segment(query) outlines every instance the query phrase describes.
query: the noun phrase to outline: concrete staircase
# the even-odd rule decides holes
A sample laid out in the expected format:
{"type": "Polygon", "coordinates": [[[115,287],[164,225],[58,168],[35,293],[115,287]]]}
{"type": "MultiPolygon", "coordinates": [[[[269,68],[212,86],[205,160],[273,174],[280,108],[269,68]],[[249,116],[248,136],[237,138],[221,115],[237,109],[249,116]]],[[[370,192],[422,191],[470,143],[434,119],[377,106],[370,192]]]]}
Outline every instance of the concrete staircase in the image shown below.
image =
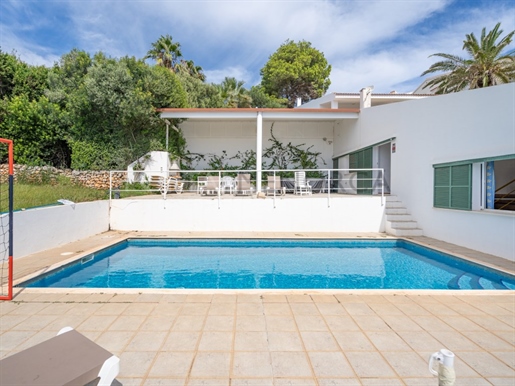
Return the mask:
{"type": "Polygon", "coordinates": [[[386,201],[385,216],[386,218],[385,231],[390,234],[396,236],[423,236],[423,231],[418,226],[416,221],[413,220],[407,209],[399,199],[395,196],[386,196],[386,201]]]}

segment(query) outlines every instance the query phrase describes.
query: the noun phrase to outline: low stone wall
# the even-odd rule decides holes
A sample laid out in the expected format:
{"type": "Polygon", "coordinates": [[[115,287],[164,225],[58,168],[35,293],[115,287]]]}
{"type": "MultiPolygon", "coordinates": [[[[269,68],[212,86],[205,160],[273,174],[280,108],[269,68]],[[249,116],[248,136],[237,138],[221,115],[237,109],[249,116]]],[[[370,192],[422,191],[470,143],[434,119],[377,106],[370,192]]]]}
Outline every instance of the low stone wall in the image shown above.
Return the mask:
{"type": "MultiPolygon", "coordinates": [[[[68,178],[75,184],[101,190],[108,190],[110,185],[109,175],[110,171],[80,171],[68,169],[59,169],[52,167],[45,166],[41,167],[36,166],[14,165],[14,181],[25,181],[33,183],[57,183],[59,176],[63,176],[68,178]]],[[[122,172],[116,172],[112,174],[112,184],[113,188],[120,186],[127,181],[127,174],[122,172]]],[[[8,165],[2,164],[0,168],[1,181],[4,183],[8,175],[8,165]]]]}

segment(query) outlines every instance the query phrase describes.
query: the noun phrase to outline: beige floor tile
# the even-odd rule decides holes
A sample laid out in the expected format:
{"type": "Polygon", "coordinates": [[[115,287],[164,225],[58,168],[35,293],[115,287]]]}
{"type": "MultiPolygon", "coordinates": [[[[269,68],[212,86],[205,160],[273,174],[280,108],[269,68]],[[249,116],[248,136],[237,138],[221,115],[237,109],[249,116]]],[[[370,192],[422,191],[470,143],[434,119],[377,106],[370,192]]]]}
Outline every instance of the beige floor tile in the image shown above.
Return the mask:
{"type": "Polygon", "coordinates": [[[73,327],[71,328],[77,329],[80,324],[84,322],[87,316],[79,315],[70,315],[66,314],[59,317],[45,327],[45,330],[51,331],[57,333],[62,328],[66,326],[73,327]]]}
{"type": "Polygon", "coordinates": [[[268,294],[264,294],[262,297],[263,304],[264,303],[286,303],[288,302],[287,297],[286,295],[268,294]]]}
{"type": "Polygon", "coordinates": [[[368,338],[364,333],[357,331],[346,332],[342,331],[332,332],[340,348],[345,352],[350,351],[373,351],[374,347],[368,338]]]}
{"type": "Polygon", "coordinates": [[[198,349],[200,351],[229,351],[232,349],[233,341],[233,332],[220,332],[204,331],[202,334],[198,349]]]}
{"type": "Polygon", "coordinates": [[[361,316],[353,316],[353,318],[356,323],[362,330],[369,331],[391,331],[391,329],[380,317],[376,316],[365,316],[359,315],[361,316]]]}
{"type": "Polygon", "coordinates": [[[139,294],[139,295],[134,301],[134,302],[141,303],[158,303],[162,300],[164,295],[162,294],[143,293],[145,294],[139,294]]]}
{"type": "Polygon", "coordinates": [[[312,299],[311,296],[307,295],[303,295],[291,294],[292,295],[287,295],[287,299],[290,304],[297,303],[312,303],[312,299]]]}
{"type": "Polygon", "coordinates": [[[347,360],[341,352],[309,352],[308,354],[316,377],[324,378],[329,377],[352,377],[355,375],[353,370],[347,360]]]}
{"type": "Polygon", "coordinates": [[[322,295],[314,294],[316,295],[311,295],[312,300],[316,303],[318,304],[327,303],[338,303],[338,300],[333,296],[335,295],[322,295]]]}
{"type": "MultiPolygon", "coordinates": [[[[234,340],[234,351],[264,351],[268,350],[268,337],[266,332],[258,331],[239,331],[235,333],[234,340]]],[[[232,341],[232,335],[231,337],[231,343],[232,341]]]]}
{"type": "Polygon", "coordinates": [[[211,300],[211,304],[222,303],[229,303],[233,304],[236,303],[237,299],[237,295],[225,294],[214,294],[211,300]]]}
{"type": "Polygon", "coordinates": [[[400,315],[382,315],[381,317],[392,330],[397,331],[422,331],[422,328],[409,317],[400,315]]]}
{"type": "Polygon", "coordinates": [[[470,367],[484,377],[511,377],[515,380],[515,369],[511,368],[501,361],[489,353],[478,351],[474,352],[460,352],[459,357],[470,367]]]}
{"type": "Polygon", "coordinates": [[[481,307],[479,308],[467,303],[463,303],[459,304],[451,304],[453,305],[448,304],[448,306],[452,308],[452,310],[464,316],[469,316],[473,315],[478,316],[484,316],[488,313],[485,313],[485,308],[481,307]]]}
{"type": "Polygon", "coordinates": [[[282,378],[287,377],[313,377],[312,369],[304,352],[271,352],[272,366],[274,377],[278,377],[282,378]]]}
{"type": "Polygon", "coordinates": [[[324,316],[332,316],[339,315],[348,316],[348,313],[340,303],[317,303],[317,307],[320,314],[324,316]]]}
{"type": "Polygon", "coordinates": [[[234,316],[236,311],[236,303],[234,302],[231,303],[227,302],[222,302],[218,303],[211,303],[210,310],[209,308],[208,314],[209,316],[213,315],[214,316],[218,315],[221,316],[234,316]]]}
{"type": "Polygon", "coordinates": [[[195,358],[191,371],[191,377],[229,377],[230,371],[231,353],[227,352],[198,352],[195,358]]]}
{"type": "Polygon", "coordinates": [[[387,352],[383,351],[382,354],[392,368],[402,377],[422,377],[426,376],[432,379],[432,375],[428,372],[428,363],[424,360],[417,354],[413,352],[387,352]]]}
{"type": "Polygon", "coordinates": [[[170,332],[161,350],[164,351],[176,352],[177,351],[194,351],[197,349],[201,334],[200,332],[170,332]]]}
{"type": "Polygon", "coordinates": [[[319,316],[313,316],[299,315],[294,318],[300,331],[328,331],[328,328],[325,322],[323,317],[319,316]]]}
{"type": "Polygon", "coordinates": [[[384,303],[367,303],[372,310],[378,315],[384,316],[385,315],[400,315],[404,316],[404,313],[395,305],[391,303],[387,302],[382,302],[384,303]]]}
{"type": "Polygon", "coordinates": [[[494,386],[513,386],[514,384],[514,378],[512,377],[503,377],[505,378],[497,377],[490,377],[486,379],[494,386]]]}
{"type": "MultiPolygon", "coordinates": [[[[357,378],[318,378],[318,384],[321,386],[361,386],[363,383],[357,378]]],[[[384,383],[380,385],[384,386],[384,383]]]]}
{"type": "Polygon", "coordinates": [[[183,306],[180,312],[181,317],[182,316],[205,316],[209,310],[210,306],[210,303],[190,303],[186,302],[183,306]]]}
{"type": "Polygon", "coordinates": [[[123,315],[116,318],[110,327],[110,330],[123,331],[135,331],[139,329],[147,317],[139,315],[123,315]]]}
{"type": "Polygon", "coordinates": [[[70,310],[73,306],[73,304],[69,303],[52,303],[38,312],[37,314],[40,315],[56,315],[60,316],[64,314],[70,310]]]}
{"type": "Polygon", "coordinates": [[[83,331],[104,331],[116,320],[116,316],[110,315],[93,315],[88,318],[78,326],[78,330],[83,331]]]}
{"type": "Polygon", "coordinates": [[[195,354],[195,352],[159,352],[149,372],[149,377],[174,377],[178,378],[187,377],[191,367],[195,354]]]}
{"type": "Polygon", "coordinates": [[[446,316],[444,321],[454,329],[460,331],[485,331],[484,328],[475,323],[468,318],[463,316],[446,316]]]}
{"type": "Polygon", "coordinates": [[[187,315],[179,315],[176,319],[174,324],[172,328],[173,331],[201,331],[203,327],[204,323],[204,317],[195,316],[187,315]]]}
{"type": "Polygon", "coordinates": [[[233,376],[238,377],[257,377],[268,378],[272,376],[272,370],[270,354],[268,351],[258,351],[254,352],[235,352],[234,356],[232,372],[233,376]]]}
{"type": "Polygon", "coordinates": [[[89,316],[94,314],[99,308],[103,306],[103,304],[99,303],[74,303],[74,306],[67,311],[66,314],[70,315],[74,315],[89,316]]]}
{"type": "Polygon", "coordinates": [[[328,332],[312,331],[300,331],[301,337],[305,346],[307,351],[336,351],[340,349],[332,334],[328,332]]]}
{"type": "Polygon", "coordinates": [[[349,315],[354,316],[374,316],[376,315],[372,308],[369,307],[368,304],[364,303],[346,303],[348,304],[343,304],[343,306],[349,315]]]}
{"type": "Polygon", "coordinates": [[[211,303],[213,296],[212,294],[188,294],[185,299],[185,303],[211,303]]]}
{"type": "Polygon", "coordinates": [[[479,351],[482,349],[474,343],[463,335],[457,332],[439,331],[431,331],[430,334],[438,340],[442,345],[442,346],[454,352],[469,351],[479,351]]]}
{"type": "Polygon", "coordinates": [[[104,303],[109,301],[114,295],[115,294],[101,293],[94,293],[96,294],[92,294],[83,300],[86,302],[91,303],[104,303]]]}
{"type": "Polygon", "coordinates": [[[129,305],[128,303],[109,303],[105,304],[102,304],[95,312],[96,315],[117,315],[117,316],[121,314],[126,310],[129,305]]]}
{"type": "Polygon", "coordinates": [[[103,347],[105,349],[111,352],[119,352],[124,350],[127,345],[131,340],[135,333],[132,331],[105,331],[96,339],[96,343],[103,347]]]}
{"type": "Polygon", "coordinates": [[[512,368],[515,369],[515,351],[511,350],[509,351],[505,351],[503,352],[499,351],[495,351],[489,352],[493,355],[499,359],[512,368]]]}
{"type": "Polygon", "coordinates": [[[231,382],[230,385],[233,386],[274,386],[274,382],[273,378],[231,378],[231,382]]]}
{"type": "Polygon", "coordinates": [[[408,303],[396,302],[398,303],[394,303],[396,307],[400,309],[403,313],[409,316],[427,316],[431,315],[431,313],[420,305],[413,303],[408,303]]]}
{"type": "Polygon", "coordinates": [[[411,316],[412,321],[413,320],[420,326],[427,331],[455,331],[455,329],[437,317],[431,315],[429,316],[411,316]]]}
{"type": "MultiPolygon", "coordinates": [[[[142,380],[142,386],[185,386],[186,384],[186,378],[155,378],[147,377],[144,382],[142,380]]],[[[123,381],[121,385],[126,386],[126,385],[123,381]]]]}
{"type": "Polygon", "coordinates": [[[374,332],[367,332],[366,334],[369,339],[372,343],[380,352],[385,351],[411,351],[410,347],[397,333],[393,332],[383,331],[384,332],[378,331],[374,332]]]}
{"type": "Polygon", "coordinates": [[[127,294],[119,293],[121,294],[116,294],[111,298],[109,300],[110,303],[131,303],[135,301],[135,299],[140,295],[136,294],[127,294]]]}
{"type": "Polygon", "coordinates": [[[515,331],[494,331],[495,335],[499,337],[514,346],[515,346],[515,331]]]}
{"type": "Polygon", "coordinates": [[[119,377],[145,377],[156,356],[157,352],[138,352],[131,351],[127,352],[122,352],[120,355],[120,370],[119,377]]]}
{"type": "Polygon", "coordinates": [[[514,331],[514,327],[509,324],[505,323],[505,320],[499,319],[503,317],[501,316],[496,317],[490,316],[472,316],[467,317],[475,323],[487,330],[492,331],[514,331]]]}
{"type": "Polygon", "coordinates": [[[144,321],[139,328],[140,330],[145,331],[170,331],[175,321],[175,317],[163,316],[148,316],[144,321]]]}
{"type": "Polygon", "coordinates": [[[350,294],[336,294],[335,296],[338,301],[343,304],[354,303],[365,303],[365,302],[362,297],[358,295],[350,294]]]}
{"type": "Polygon", "coordinates": [[[467,331],[463,332],[462,330],[462,334],[485,350],[489,351],[498,350],[510,350],[515,352],[515,347],[509,343],[493,334],[487,331],[477,331],[471,332],[467,331]]]}
{"type": "Polygon", "coordinates": [[[193,378],[189,378],[187,382],[187,386],[229,386],[231,382],[229,378],[215,379],[193,378]]]}
{"type": "Polygon", "coordinates": [[[266,327],[268,331],[296,331],[297,327],[293,318],[288,316],[277,316],[273,315],[271,316],[267,315],[265,318],[266,322],[266,327]]]}
{"type": "Polygon", "coordinates": [[[138,331],[133,337],[125,349],[127,351],[159,351],[164,342],[167,335],[167,332],[147,331],[138,331]]]}
{"type": "Polygon", "coordinates": [[[496,316],[498,319],[512,328],[515,328],[515,315],[496,315],[496,316]]]}
{"type": "MultiPolygon", "coordinates": [[[[402,386],[405,384],[399,379],[377,378],[360,378],[361,382],[363,386],[402,386]]],[[[434,383],[433,385],[430,386],[434,386],[434,383]]]]}
{"type": "Polygon", "coordinates": [[[252,294],[246,295],[248,294],[238,294],[237,297],[237,303],[257,303],[261,304],[262,302],[261,295],[256,295],[252,294]]]}
{"type": "Polygon", "coordinates": [[[235,319],[234,315],[208,315],[203,329],[205,331],[233,331],[235,323],[235,319]]]}
{"type": "Polygon", "coordinates": [[[317,307],[314,303],[291,303],[290,305],[292,313],[296,316],[316,316],[320,315],[319,309],[317,307]]]}
{"type": "Polygon", "coordinates": [[[426,331],[399,331],[398,334],[413,350],[418,351],[422,351],[426,350],[430,348],[438,349],[442,344],[426,331]]]}
{"type": "Polygon", "coordinates": [[[123,311],[123,315],[132,316],[146,316],[150,314],[154,309],[157,305],[150,303],[132,303],[128,305],[128,307],[123,311]]]}
{"type": "Polygon", "coordinates": [[[360,327],[355,323],[352,317],[348,316],[324,316],[325,320],[328,326],[331,331],[359,331],[360,327]]]}
{"type": "MultiPolygon", "coordinates": [[[[436,377],[432,378],[414,377],[406,377],[402,378],[403,381],[406,386],[433,386],[438,385],[438,380],[436,377]]],[[[474,386],[472,385],[467,385],[470,386],[474,386]]]]}
{"type": "Polygon", "coordinates": [[[455,316],[460,315],[455,311],[448,306],[443,304],[424,304],[423,307],[432,314],[435,315],[435,314],[443,316],[447,315],[451,315],[455,316]]]}
{"type": "Polygon", "coordinates": [[[289,304],[287,303],[264,303],[263,306],[264,314],[267,316],[291,316],[292,314],[291,308],[289,304]]]}
{"type": "Polygon", "coordinates": [[[378,352],[361,352],[353,351],[344,353],[356,373],[360,377],[392,377],[396,375],[392,368],[384,360],[378,352]]]}
{"type": "Polygon", "coordinates": [[[12,328],[26,319],[30,317],[29,315],[12,315],[6,314],[8,315],[4,315],[0,316],[0,332],[3,332],[8,330],[12,328]]]}
{"type": "Polygon", "coordinates": [[[254,316],[263,315],[264,311],[263,304],[259,302],[247,303],[242,303],[238,302],[236,308],[236,312],[237,316],[254,316]]]}
{"type": "Polygon", "coordinates": [[[303,351],[304,349],[303,343],[300,336],[297,332],[268,332],[268,346],[270,351],[281,351],[285,352],[290,351],[303,351]]]}
{"type": "Polygon", "coordinates": [[[185,294],[165,294],[161,300],[161,303],[183,303],[186,301],[187,295],[185,294]]]}
{"type": "Polygon", "coordinates": [[[183,306],[183,303],[160,303],[156,305],[155,306],[150,313],[151,316],[175,317],[178,316],[183,306]]]}
{"type": "Polygon", "coordinates": [[[128,377],[130,378],[122,377],[117,377],[115,383],[114,381],[113,384],[115,386],[119,385],[116,382],[117,380],[121,385],[126,386],[141,386],[144,382],[143,378],[138,378],[128,377]]]}
{"type": "Polygon", "coordinates": [[[236,331],[266,331],[266,324],[265,317],[261,315],[257,316],[242,315],[238,315],[236,319],[236,325],[235,327],[236,331]]]}
{"type": "Polygon", "coordinates": [[[42,311],[42,310],[50,305],[50,303],[9,303],[11,304],[15,304],[15,307],[9,307],[3,306],[8,309],[8,315],[33,315],[37,313],[42,311]]]}
{"type": "MultiPolygon", "coordinates": [[[[54,337],[57,335],[56,332],[46,331],[38,331],[33,335],[22,343],[16,347],[16,350],[21,351],[36,345],[54,337]]],[[[0,341],[2,348],[2,350],[4,346],[2,337],[0,337],[0,341]]]]}

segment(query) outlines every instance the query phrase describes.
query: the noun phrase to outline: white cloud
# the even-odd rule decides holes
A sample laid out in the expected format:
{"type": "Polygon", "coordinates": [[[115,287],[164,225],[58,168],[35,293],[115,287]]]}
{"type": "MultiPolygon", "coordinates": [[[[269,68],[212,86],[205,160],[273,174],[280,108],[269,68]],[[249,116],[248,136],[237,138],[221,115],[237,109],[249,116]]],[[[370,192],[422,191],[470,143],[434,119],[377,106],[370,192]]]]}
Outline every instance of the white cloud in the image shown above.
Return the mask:
{"type": "Polygon", "coordinates": [[[244,87],[249,88],[254,85],[252,75],[246,68],[239,66],[231,66],[220,69],[212,70],[208,70],[204,71],[206,78],[206,82],[219,84],[227,77],[233,77],[237,79],[245,82],[244,87]]]}

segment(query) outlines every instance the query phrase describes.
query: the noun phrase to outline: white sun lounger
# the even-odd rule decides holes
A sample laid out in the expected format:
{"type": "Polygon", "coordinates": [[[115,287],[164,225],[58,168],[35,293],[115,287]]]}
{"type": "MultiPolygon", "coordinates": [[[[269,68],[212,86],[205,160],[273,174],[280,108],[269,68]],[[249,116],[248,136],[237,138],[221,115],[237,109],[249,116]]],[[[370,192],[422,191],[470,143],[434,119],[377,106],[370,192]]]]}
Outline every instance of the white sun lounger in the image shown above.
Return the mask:
{"type": "Polygon", "coordinates": [[[97,380],[99,385],[110,386],[119,372],[120,359],[70,327],[65,327],[59,331],[57,336],[6,358],[0,361],[0,382],[1,386],[28,385],[32,386],[63,385],[84,385],[97,380]]]}

